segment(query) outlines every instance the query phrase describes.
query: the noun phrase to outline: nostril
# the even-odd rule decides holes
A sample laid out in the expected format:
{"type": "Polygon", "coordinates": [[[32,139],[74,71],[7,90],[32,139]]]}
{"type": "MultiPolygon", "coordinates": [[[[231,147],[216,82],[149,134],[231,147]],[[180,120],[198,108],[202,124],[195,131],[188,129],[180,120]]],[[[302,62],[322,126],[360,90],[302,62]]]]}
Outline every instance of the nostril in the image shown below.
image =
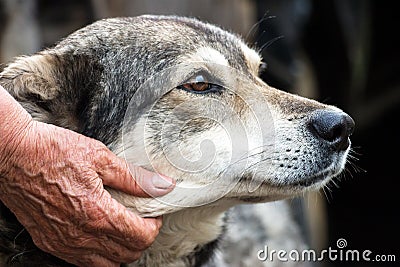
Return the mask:
{"type": "Polygon", "coordinates": [[[343,124],[341,123],[337,123],[339,124],[333,125],[332,129],[327,131],[327,135],[325,139],[328,141],[332,142],[336,140],[341,137],[346,135],[346,130],[343,124]]]}
{"type": "Polygon", "coordinates": [[[330,144],[337,150],[346,150],[349,145],[349,136],[353,133],[354,127],[354,122],[352,118],[348,115],[342,112],[329,110],[321,110],[314,113],[309,122],[310,127],[312,132],[318,137],[322,139],[330,144]]]}

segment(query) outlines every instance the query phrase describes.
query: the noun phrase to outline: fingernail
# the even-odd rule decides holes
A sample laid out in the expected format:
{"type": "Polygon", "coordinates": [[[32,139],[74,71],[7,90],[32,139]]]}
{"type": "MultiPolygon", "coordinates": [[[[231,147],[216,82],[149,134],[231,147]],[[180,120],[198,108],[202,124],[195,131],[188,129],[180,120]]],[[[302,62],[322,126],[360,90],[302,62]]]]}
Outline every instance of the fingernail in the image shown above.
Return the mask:
{"type": "Polygon", "coordinates": [[[154,187],[155,187],[158,189],[168,189],[172,187],[174,183],[172,178],[171,178],[164,176],[155,174],[152,178],[152,182],[154,187]]]}

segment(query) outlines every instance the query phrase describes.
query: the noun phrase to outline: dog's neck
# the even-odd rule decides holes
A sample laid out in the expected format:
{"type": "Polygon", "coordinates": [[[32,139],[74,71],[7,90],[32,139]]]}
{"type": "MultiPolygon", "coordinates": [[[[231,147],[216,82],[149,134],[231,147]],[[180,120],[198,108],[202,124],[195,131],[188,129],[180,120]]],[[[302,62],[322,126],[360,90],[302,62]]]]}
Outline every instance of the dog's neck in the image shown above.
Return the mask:
{"type": "Polygon", "coordinates": [[[160,233],[151,247],[145,251],[139,261],[128,266],[183,266],[191,266],[195,261],[195,254],[200,251],[202,247],[219,238],[224,230],[225,211],[234,205],[230,202],[220,201],[217,203],[200,207],[188,208],[169,214],[163,215],[163,224],[160,233]]]}

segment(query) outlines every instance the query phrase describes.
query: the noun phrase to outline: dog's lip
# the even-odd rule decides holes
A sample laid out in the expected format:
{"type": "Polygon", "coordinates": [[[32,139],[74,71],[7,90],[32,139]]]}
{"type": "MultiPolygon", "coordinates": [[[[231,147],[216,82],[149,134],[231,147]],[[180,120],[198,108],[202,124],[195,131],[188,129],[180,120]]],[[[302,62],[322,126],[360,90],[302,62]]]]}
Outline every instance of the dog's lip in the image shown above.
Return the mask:
{"type": "Polygon", "coordinates": [[[289,184],[289,185],[294,186],[308,187],[316,184],[326,179],[330,179],[332,175],[329,174],[329,173],[317,175],[305,178],[295,182],[289,184]]]}
{"type": "MultiPolygon", "coordinates": [[[[271,187],[276,189],[295,188],[306,188],[317,185],[321,183],[325,182],[340,174],[342,170],[342,169],[338,167],[334,165],[316,174],[313,174],[299,178],[293,181],[291,181],[287,183],[275,183],[268,181],[263,181],[260,186],[264,186],[271,187]]],[[[246,177],[242,177],[242,179],[246,179],[246,177]]],[[[253,198],[255,197],[250,197],[253,198]]]]}
{"type": "Polygon", "coordinates": [[[329,168],[317,174],[313,175],[307,177],[293,182],[288,185],[292,186],[307,187],[313,186],[320,183],[324,181],[327,181],[331,179],[341,173],[341,168],[337,168],[335,165],[335,167],[329,168]]]}
{"type": "Polygon", "coordinates": [[[269,201],[271,197],[259,196],[248,196],[244,197],[239,197],[239,200],[242,201],[252,203],[256,203],[265,202],[269,201]]]}
{"type": "MultiPolygon", "coordinates": [[[[289,196],[294,196],[299,194],[305,190],[308,190],[308,188],[318,188],[322,185],[327,182],[334,177],[341,173],[341,168],[337,168],[335,165],[319,173],[303,177],[291,182],[287,183],[275,183],[268,181],[263,181],[260,185],[260,187],[265,187],[269,188],[269,192],[267,195],[257,194],[254,195],[251,193],[247,195],[236,196],[231,198],[237,199],[243,202],[252,203],[260,203],[283,199],[289,196]]],[[[242,177],[242,180],[248,180],[247,177],[242,177]]]]}

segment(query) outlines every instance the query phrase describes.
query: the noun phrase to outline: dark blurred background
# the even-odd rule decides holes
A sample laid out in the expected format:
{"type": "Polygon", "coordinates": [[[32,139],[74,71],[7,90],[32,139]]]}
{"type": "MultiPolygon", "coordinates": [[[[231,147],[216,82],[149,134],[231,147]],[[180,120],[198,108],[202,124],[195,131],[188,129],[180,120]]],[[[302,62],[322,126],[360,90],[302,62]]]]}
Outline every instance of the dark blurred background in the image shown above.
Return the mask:
{"type": "MultiPolygon", "coordinates": [[[[337,238],[346,238],[349,249],[370,250],[375,254],[394,254],[398,264],[400,257],[398,245],[400,220],[397,196],[399,188],[396,181],[400,179],[397,169],[400,165],[398,125],[400,121],[400,44],[399,35],[400,17],[395,1],[349,0],[166,0],[90,0],[0,0],[0,63],[7,63],[17,55],[33,53],[51,45],[75,30],[101,18],[117,16],[133,16],[147,13],[158,14],[174,14],[194,16],[239,33],[254,47],[259,48],[268,67],[262,78],[272,86],[340,107],[351,115],[356,122],[356,129],[352,139],[353,149],[347,171],[339,183],[339,189],[333,186],[323,194],[313,196],[307,200],[314,203],[305,206],[315,210],[310,211],[311,246],[319,248],[336,247],[337,238]]],[[[325,263],[326,266],[400,266],[396,264],[334,261],[325,263]]]]}

